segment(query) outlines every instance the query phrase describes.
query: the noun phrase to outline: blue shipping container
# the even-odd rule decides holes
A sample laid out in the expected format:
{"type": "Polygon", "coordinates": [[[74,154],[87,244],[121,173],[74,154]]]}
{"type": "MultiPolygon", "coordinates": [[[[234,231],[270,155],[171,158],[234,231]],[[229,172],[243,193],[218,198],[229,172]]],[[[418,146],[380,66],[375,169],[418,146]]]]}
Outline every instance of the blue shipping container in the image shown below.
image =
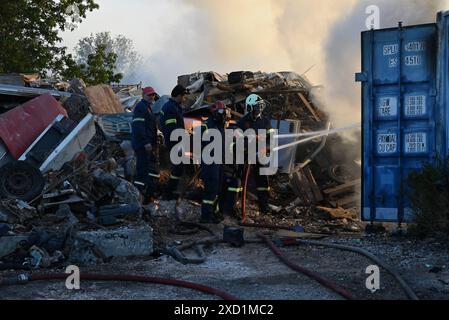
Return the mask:
{"type": "Polygon", "coordinates": [[[435,163],[438,156],[446,158],[448,131],[447,121],[448,81],[448,52],[449,40],[447,34],[449,12],[438,14],[437,23],[407,27],[398,26],[397,28],[367,31],[362,33],[362,72],[356,75],[356,80],[362,82],[363,166],[362,205],[362,219],[366,221],[391,221],[406,222],[411,220],[411,210],[405,181],[411,171],[421,168],[424,162],[435,163]]]}

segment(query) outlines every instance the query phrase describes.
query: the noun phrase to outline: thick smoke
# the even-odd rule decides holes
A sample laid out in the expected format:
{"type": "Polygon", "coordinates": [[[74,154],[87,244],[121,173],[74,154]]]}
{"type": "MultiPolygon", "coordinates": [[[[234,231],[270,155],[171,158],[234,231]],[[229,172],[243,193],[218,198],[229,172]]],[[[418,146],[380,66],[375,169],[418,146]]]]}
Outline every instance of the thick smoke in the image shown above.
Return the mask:
{"type": "Polygon", "coordinates": [[[315,102],[329,114],[335,127],[339,127],[354,123],[360,122],[360,84],[355,83],[354,74],[361,71],[360,33],[366,29],[366,20],[368,16],[365,11],[367,6],[376,5],[380,8],[380,27],[395,27],[400,20],[406,25],[434,22],[437,11],[445,9],[448,1],[438,0],[342,0],[335,1],[321,0],[308,1],[288,0],[229,0],[225,2],[201,0],[188,0],[177,2],[183,14],[166,35],[166,40],[158,45],[158,49],[148,56],[145,70],[137,76],[146,83],[151,83],[167,93],[176,82],[176,77],[181,74],[211,70],[222,72],[241,70],[281,71],[290,70],[301,74],[313,66],[306,76],[315,84],[324,86],[324,90],[315,96],[315,102]]]}
{"type": "Polygon", "coordinates": [[[370,5],[377,5],[380,10],[380,28],[396,27],[401,20],[405,26],[410,25],[435,22],[437,11],[447,9],[447,1],[435,0],[397,0],[393,1],[383,0],[359,0],[347,14],[343,13],[336,23],[330,29],[323,49],[325,56],[323,62],[325,66],[325,71],[323,83],[325,87],[322,107],[329,112],[333,121],[338,125],[343,125],[349,122],[359,122],[361,115],[360,108],[361,100],[361,94],[360,84],[354,83],[354,73],[361,71],[361,61],[360,32],[366,30],[366,21],[367,15],[364,10],[370,5]]]}

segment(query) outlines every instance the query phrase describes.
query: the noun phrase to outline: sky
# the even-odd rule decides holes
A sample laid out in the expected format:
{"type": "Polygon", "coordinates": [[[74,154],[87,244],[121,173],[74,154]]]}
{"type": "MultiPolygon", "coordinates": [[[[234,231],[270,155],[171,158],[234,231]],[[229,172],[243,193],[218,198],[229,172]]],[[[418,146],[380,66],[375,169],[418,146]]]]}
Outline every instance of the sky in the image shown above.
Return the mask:
{"type": "Polygon", "coordinates": [[[159,93],[166,94],[176,85],[178,75],[187,74],[199,71],[216,71],[222,73],[243,70],[272,72],[283,71],[294,71],[300,74],[313,67],[306,75],[315,85],[324,85],[324,92],[315,102],[329,112],[336,125],[342,126],[360,121],[360,84],[354,83],[354,74],[360,71],[360,32],[366,30],[366,8],[370,5],[377,5],[380,10],[380,27],[395,27],[398,21],[403,21],[405,25],[434,22],[437,11],[449,8],[446,0],[241,0],[127,0],[97,0],[100,9],[90,13],[75,31],[63,33],[63,44],[70,49],[74,47],[79,39],[96,32],[109,31],[114,35],[122,34],[132,39],[136,49],[144,59],[142,65],[135,77],[123,79],[130,84],[142,81],[145,85],[153,85],[159,93]]]}

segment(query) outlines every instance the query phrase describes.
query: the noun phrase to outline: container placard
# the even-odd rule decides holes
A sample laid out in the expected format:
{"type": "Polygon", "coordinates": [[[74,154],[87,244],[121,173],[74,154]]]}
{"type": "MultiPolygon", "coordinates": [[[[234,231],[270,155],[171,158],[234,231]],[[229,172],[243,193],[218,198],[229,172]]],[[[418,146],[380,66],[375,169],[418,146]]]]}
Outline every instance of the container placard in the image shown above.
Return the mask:
{"type": "Polygon", "coordinates": [[[392,154],[397,152],[397,134],[395,133],[379,133],[381,134],[377,134],[377,150],[378,154],[392,154]]]}
{"type": "Polygon", "coordinates": [[[405,145],[405,153],[426,153],[428,152],[427,143],[427,133],[425,132],[416,132],[412,133],[409,133],[405,134],[405,139],[404,137],[405,145]]]}
{"type": "Polygon", "coordinates": [[[410,117],[417,117],[426,115],[427,111],[426,106],[426,96],[424,95],[410,95],[405,97],[405,116],[410,117]]]}
{"type": "Polygon", "coordinates": [[[398,113],[398,101],[396,97],[380,97],[378,101],[378,113],[377,113],[379,118],[389,118],[396,117],[398,113]]]}

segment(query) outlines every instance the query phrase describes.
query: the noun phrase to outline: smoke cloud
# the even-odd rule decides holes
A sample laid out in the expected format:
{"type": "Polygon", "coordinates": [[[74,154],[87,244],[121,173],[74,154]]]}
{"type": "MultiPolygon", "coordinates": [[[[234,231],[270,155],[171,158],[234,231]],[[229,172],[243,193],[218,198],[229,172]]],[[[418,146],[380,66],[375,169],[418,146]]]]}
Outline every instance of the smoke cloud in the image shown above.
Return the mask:
{"type": "Polygon", "coordinates": [[[448,8],[448,0],[340,0],[336,1],[320,0],[309,1],[287,0],[229,0],[225,2],[201,0],[178,1],[171,1],[173,7],[179,7],[178,11],[182,13],[177,22],[171,21],[171,28],[165,32],[165,39],[157,45],[157,49],[147,56],[146,68],[135,78],[167,92],[174,86],[178,75],[211,70],[223,73],[240,70],[265,71],[294,71],[300,74],[313,67],[306,75],[314,84],[323,86],[323,90],[314,95],[314,101],[329,114],[335,127],[340,127],[361,121],[360,84],[355,83],[354,74],[361,71],[360,33],[366,29],[366,6],[377,5],[380,10],[380,28],[395,27],[400,20],[406,25],[434,22],[437,12],[448,8]]]}
{"type": "Polygon", "coordinates": [[[316,102],[330,114],[335,126],[341,126],[360,121],[360,85],[354,82],[354,73],[360,72],[360,32],[366,30],[366,6],[377,5],[380,10],[380,27],[395,27],[400,20],[406,25],[434,22],[437,11],[449,9],[448,0],[313,0],[229,0],[225,1],[195,0],[136,0],[125,2],[118,0],[96,0],[100,5],[100,9],[91,13],[75,32],[64,32],[64,43],[72,49],[81,38],[100,31],[109,31],[116,35],[121,34],[133,40],[136,48],[145,60],[137,74],[125,76],[123,82],[134,83],[141,82],[153,86],[162,93],[170,92],[180,74],[212,70],[223,73],[240,70],[265,71],[294,71],[301,74],[313,66],[306,74],[313,84],[325,86],[324,92],[316,97],[316,102]]]}
{"type": "Polygon", "coordinates": [[[338,20],[329,31],[324,43],[323,49],[325,56],[324,62],[325,68],[323,82],[325,86],[322,107],[329,112],[334,123],[341,125],[348,121],[353,122],[361,121],[361,93],[360,84],[354,83],[354,73],[361,71],[361,61],[360,32],[366,30],[366,21],[367,15],[364,10],[370,5],[377,5],[380,10],[380,28],[396,27],[399,21],[403,22],[404,26],[418,24],[435,22],[437,12],[448,8],[448,1],[434,0],[397,0],[393,1],[383,0],[359,0],[346,14],[342,14],[338,20]]]}

